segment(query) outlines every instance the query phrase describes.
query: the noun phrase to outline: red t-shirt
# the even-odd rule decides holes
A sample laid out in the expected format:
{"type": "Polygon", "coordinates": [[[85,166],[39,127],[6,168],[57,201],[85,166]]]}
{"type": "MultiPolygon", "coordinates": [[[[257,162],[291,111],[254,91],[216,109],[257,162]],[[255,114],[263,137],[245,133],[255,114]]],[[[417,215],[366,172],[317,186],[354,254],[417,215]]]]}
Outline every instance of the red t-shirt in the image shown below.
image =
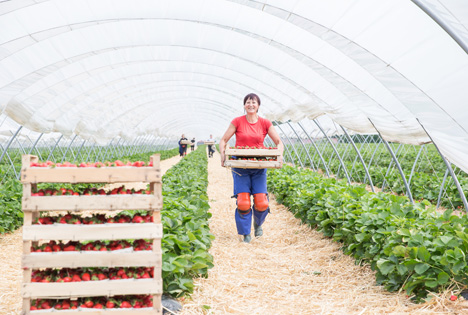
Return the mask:
{"type": "Polygon", "coordinates": [[[258,121],[255,123],[249,123],[245,115],[234,118],[231,123],[235,126],[236,130],[235,134],[236,136],[236,146],[263,147],[264,145],[263,143],[268,131],[272,124],[269,120],[264,118],[258,117],[258,121]]]}

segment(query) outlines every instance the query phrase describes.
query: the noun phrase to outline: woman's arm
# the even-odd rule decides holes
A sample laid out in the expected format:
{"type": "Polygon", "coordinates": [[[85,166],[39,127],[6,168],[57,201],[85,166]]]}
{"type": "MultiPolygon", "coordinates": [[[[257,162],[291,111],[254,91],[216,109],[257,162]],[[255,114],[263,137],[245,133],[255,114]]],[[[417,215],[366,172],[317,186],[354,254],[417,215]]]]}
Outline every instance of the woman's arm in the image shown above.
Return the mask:
{"type": "Polygon", "coordinates": [[[281,164],[282,166],[283,160],[283,155],[284,147],[279,135],[273,125],[272,124],[268,130],[268,134],[273,141],[276,145],[281,154],[281,156],[279,156],[278,160],[281,164]]]}
{"type": "Polygon", "coordinates": [[[220,141],[219,146],[221,157],[221,166],[224,167],[225,153],[225,151],[227,143],[234,134],[236,131],[236,127],[231,123],[223,136],[220,141]]]}

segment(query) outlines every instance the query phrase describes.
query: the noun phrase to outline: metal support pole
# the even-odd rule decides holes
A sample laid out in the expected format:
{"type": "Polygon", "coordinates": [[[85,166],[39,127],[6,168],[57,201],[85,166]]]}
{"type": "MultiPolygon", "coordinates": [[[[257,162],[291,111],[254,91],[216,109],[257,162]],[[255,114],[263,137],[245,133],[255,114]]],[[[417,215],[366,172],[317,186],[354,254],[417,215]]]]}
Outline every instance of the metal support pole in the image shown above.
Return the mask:
{"type": "MultiPolygon", "coordinates": [[[[32,147],[28,153],[29,154],[33,153],[32,152],[36,147],[39,141],[43,135],[45,133],[41,133],[34,143],[32,147]]],[[[37,152],[40,160],[42,160],[42,157],[39,150],[36,149],[37,152]]]]}
{"type": "MultiPolygon", "coordinates": [[[[329,171],[324,159],[320,151],[317,147],[315,143],[310,137],[307,133],[303,126],[302,127],[301,123],[298,123],[298,124],[304,132],[310,141],[312,145],[313,145],[321,160],[324,166],[327,176],[328,177],[330,177],[329,171]]],[[[318,167],[317,168],[318,170],[318,167]]]]}
{"type": "MultiPolygon", "coordinates": [[[[392,163],[394,163],[394,162],[393,158],[392,160],[389,164],[389,166],[384,177],[384,178],[381,189],[383,191],[386,185],[386,177],[387,177],[389,172],[392,167],[392,163]]],[[[396,151],[395,150],[395,155],[398,155],[398,153],[401,148],[402,144],[399,144],[399,145],[396,151]]],[[[382,142],[384,143],[385,139],[384,141],[382,137],[382,142]]]]}
{"type": "Polygon", "coordinates": [[[412,177],[414,173],[414,170],[420,155],[422,150],[423,150],[424,146],[424,145],[425,144],[421,145],[420,150],[419,150],[412,167],[410,176],[408,182],[409,186],[411,183],[412,177]]]}
{"type": "Polygon", "coordinates": [[[373,183],[367,167],[360,153],[351,137],[349,135],[345,128],[344,129],[342,125],[341,128],[345,133],[346,136],[351,143],[357,154],[365,170],[366,175],[369,180],[372,192],[375,192],[373,183]]]}
{"type": "Polygon", "coordinates": [[[107,143],[107,145],[104,153],[103,160],[106,161],[107,154],[110,146],[112,143],[114,139],[113,137],[108,145],[107,143]]]}
{"type": "MultiPolygon", "coordinates": [[[[301,159],[300,158],[300,157],[297,152],[294,145],[292,143],[287,134],[285,133],[284,132],[277,122],[275,122],[276,125],[286,137],[292,148],[295,154],[299,161],[302,168],[304,168],[304,166],[301,159]]],[[[294,161],[293,164],[294,166],[294,161]]]]}
{"type": "Polygon", "coordinates": [[[452,27],[451,23],[447,23],[430,9],[434,6],[430,2],[418,0],[410,0],[430,17],[450,36],[451,36],[454,41],[464,50],[467,55],[468,53],[468,42],[462,37],[464,36],[459,36],[459,33],[456,28],[452,27]]]}
{"type": "MultiPolygon", "coordinates": [[[[15,178],[18,179],[19,179],[20,173],[17,173],[15,167],[15,165],[13,161],[7,151],[3,151],[6,152],[5,154],[9,161],[12,169],[15,175],[15,178]]],[[[0,143],[0,149],[3,149],[3,145],[2,147],[0,143]]],[[[7,175],[7,173],[4,174],[7,175]]]]}
{"type": "Polygon", "coordinates": [[[414,204],[414,200],[413,200],[411,192],[407,181],[403,171],[399,162],[396,156],[388,143],[385,139],[382,139],[387,148],[391,154],[394,161],[400,173],[402,179],[404,183],[405,187],[407,191],[407,195],[411,202],[414,204]]]}
{"type": "MultiPolygon", "coordinates": [[[[284,145],[284,148],[287,153],[289,156],[290,160],[294,167],[295,164],[289,149],[288,150],[287,145],[284,145]]],[[[279,125],[275,122],[272,122],[277,125],[279,125]]],[[[287,137],[284,133],[283,131],[283,134],[287,137]]],[[[280,129],[282,132],[281,128],[280,129]]],[[[289,138],[288,139],[289,141],[289,138]]]]}
{"type": "Polygon", "coordinates": [[[89,161],[91,152],[93,151],[96,144],[96,142],[94,142],[92,146],[89,148],[88,155],[86,161],[87,162],[89,161]]]}
{"type": "Polygon", "coordinates": [[[14,134],[10,139],[3,151],[1,156],[0,157],[0,163],[1,163],[3,159],[14,139],[16,137],[23,127],[24,126],[20,126],[14,134]]]}
{"type": "Polygon", "coordinates": [[[440,192],[439,192],[437,204],[436,209],[438,209],[440,205],[442,194],[443,193],[446,180],[449,173],[449,169],[447,168],[445,173],[444,176],[443,181],[441,185],[440,192]]]}
{"type": "Polygon", "coordinates": [[[52,156],[54,151],[61,139],[62,139],[63,135],[62,134],[56,142],[48,157],[47,156],[47,161],[49,161],[51,157],[52,156]]]}
{"type": "Polygon", "coordinates": [[[442,158],[448,169],[456,186],[459,193],[461,199],[462,199],[465,209],[465,211],[468,211],[468,203],[466,197],[462,188],[455,173],[454,172],[451,166],[451,163],[447,160],[433,140],[433,139],[422,124],[421,123],[417,117],[416,119],[429,137],[442,158]]]}
{"type": "Polygon", "coordinates": [[[333,150],[338,157],[341,165],[342,166],[346,176],[349,185],[350,183],[351,185],[351,181],[345,165],[338,152],[330,139],[318,122],[319,121],[313,120],[314,122],[321,131],[329,143],[332,147],[333,150]]]}
{"type": "Polygon", "coordinates": [[[80,156],[80,153],[83,147],[87,140],[84,140],[81,146],[80,147],[80,148],[77,153],[73,162],[74,163],[75,163],[78,157],[79,154],[80,156]]]}
{"type": "Polygon", "coordinates": [[[383,142],[386,146],[390,153],[395,163],[396,164],[407,191],[407,195],[411,202],[412,203],[414,204],[414,202],[409,186],[403,171],[399,162],[396,156],[386,140],[384,139],[383,138],[379,131],[375,126],[373,122],[369,119],[369,120],[379,134],[383,142]]]}
{"type": "Polygon", "coordinates": [[[306,148],[301,138],[295,130],[291,125],[288,121],[288,124],[290,128],[291,128],[298,138],[302,146],[303,147],[310,162],[311,166],[316,173],[317,171],[317,169],[316,169],[312,160],[307,149],[306,148]]]}
{"type": "Polygon", "coordinates": [[[70,143],[67,148],[61,160],[61,163],[63,163],[64,159],[65,161],[66,155],[68,152],[70,148],[77,136],[76,133],[75,135],[70,143]]]}

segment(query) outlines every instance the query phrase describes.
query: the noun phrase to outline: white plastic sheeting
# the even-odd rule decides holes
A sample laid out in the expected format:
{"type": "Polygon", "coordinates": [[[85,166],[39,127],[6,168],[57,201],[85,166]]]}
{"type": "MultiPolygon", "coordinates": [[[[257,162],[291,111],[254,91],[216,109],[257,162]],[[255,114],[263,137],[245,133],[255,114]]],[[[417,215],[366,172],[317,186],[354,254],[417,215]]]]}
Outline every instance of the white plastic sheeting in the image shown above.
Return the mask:
{"type": "MultiPolygon", "coordinates": [[[[182,133],[203,139],[210,134],[221,135],[233,117],[242,114],[242,97],[251,92],[258,93],[262,100],[260,114],[278,122],[295,121],[326,115],[336,123],[356,132],[375,133],[374,125],[386,140],[416,144],[430,141],[420,124],[422,124],[448,159],[468,172],[468,55],[446,31],[414,3],[407,0],[177,0],[165,1],[143,0],[130,1],[54,0],[48,1],[13,0],[0,2],[0,110],[26,128],[39,132],[58,132],[67,136],[75,134],[104,143],[117,136],[130,140],[141,135],[178,136],[182,133]]],[[[419,0],[462,41],[468,39],[468,2],[459,0],[419,0]]]]}

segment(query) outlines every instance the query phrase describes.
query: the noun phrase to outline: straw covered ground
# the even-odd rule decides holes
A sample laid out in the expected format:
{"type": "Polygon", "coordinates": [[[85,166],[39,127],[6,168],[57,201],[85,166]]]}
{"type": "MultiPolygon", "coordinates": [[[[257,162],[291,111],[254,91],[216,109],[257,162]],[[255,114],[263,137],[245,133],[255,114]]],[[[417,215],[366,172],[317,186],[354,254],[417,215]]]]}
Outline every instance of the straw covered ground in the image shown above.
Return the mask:
{"type": "MultiPolygon", "coordinates": [[[[215,267],[210,270],[209,277],[195,280],[196,288],[192,296],[182,301],[183,309],[180,315],[195,314],[267,314],[271,315],[300,314],[468,314],[468,301],[449,302],[447,295],[435,297],[430,303],[414,305],[403,294],[389,293],[375,284],[375,277],[370,268],[355,265],[354,260],[341,252],[338,244],[332,242],[299,221],[284,207],[276,203],[272,195],[270,199],[271,211],[264,225],[264,237],[253,239],[250,244],[243,243],[236,232],[234,217],[235,200],[230,198],[232,194],[232,176],[228,169],[221,168],[219,153],[209,160],[209,182],[208,193],[213,216],[210,222],[211,231],[216,237],[210,250],[214,258],[215,267]]],[[[0,314],[20,314],[21,308],[20,290],[22,278],[21,265],[21,254],[22,250],[21,229],[14,233],[0,237],[0,314]]],[[[163,172],[179,161],[179,156],[161,162],[163,172]]]]}
{"type": "Polygon", "coordinates": [[[404,293],[399,294],[386,292],[383,288],[375,285],[375,276],[370,268],[355,265],[354,260],[341,252],[339,245],[331,241],[298,220],[283,206],[276,203],[274,197],[270,196],[271,213],[264,224],[264,235],[248,244],[243,243],[237,234],[234,219],[235,200],[230,198],[232,194],[232,178],[230,170],[222,168],[220,164],[220,156],[216,153],[209,161],[209,181],[208,194],[213,216],[210,223],[210,230],[215,236],[210,252],[214,257],[214,266],[209,273],[209,278],[196,279],[196,289],[191,298],[184,301],[182,314],[315,314],[468,314],[468,302],[449,302],[447,296],[436,297],[430,303],[417,305],[410,302],[404,293]]]}

